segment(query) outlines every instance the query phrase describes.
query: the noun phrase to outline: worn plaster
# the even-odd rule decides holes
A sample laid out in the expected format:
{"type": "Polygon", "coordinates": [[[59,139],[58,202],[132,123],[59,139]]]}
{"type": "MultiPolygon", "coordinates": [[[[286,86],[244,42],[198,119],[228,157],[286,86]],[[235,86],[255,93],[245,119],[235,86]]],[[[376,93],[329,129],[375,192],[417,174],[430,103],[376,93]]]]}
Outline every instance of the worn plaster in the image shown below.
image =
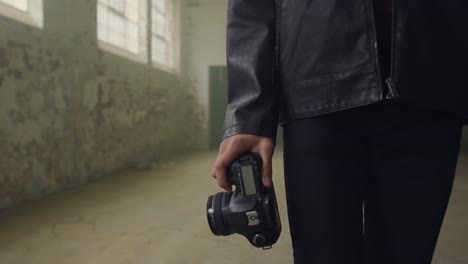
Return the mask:
{"type": "Polygon", "coordinates": [[[202,147],[206,144],[200,141],[203,133],[202,125],[206,120],[191,84],[186,83],[176,74],[165,72],[150,65],[131,61],[99,49],[96,40],[96,21],[90,18],[96,17],[95,1],[44,0],[44,29],[35,28],[4,17],[0,18],[0,209],[27,199],[34,199],[62,189],[79,185],[92,180],[111,175],[118,171],[144,167],[145,164],[175,153],[202,147]]]}

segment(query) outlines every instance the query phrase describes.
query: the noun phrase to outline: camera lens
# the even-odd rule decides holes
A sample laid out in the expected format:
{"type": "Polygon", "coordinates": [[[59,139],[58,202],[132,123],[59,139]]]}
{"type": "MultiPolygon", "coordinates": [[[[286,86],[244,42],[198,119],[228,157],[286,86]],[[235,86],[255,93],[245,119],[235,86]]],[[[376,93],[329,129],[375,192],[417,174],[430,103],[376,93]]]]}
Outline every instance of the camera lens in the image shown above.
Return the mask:
{"type": "Polygon", "coordinates": [[[226,219],[223,214],[223,207],[225,212],[227,211],[229,203],[232,193],[224,192],[221,192],[209,197],[207,203],[207,219],[212,233],[218,236],[226,236],[231,234],[228,222],[224,220],[226,219]]]}

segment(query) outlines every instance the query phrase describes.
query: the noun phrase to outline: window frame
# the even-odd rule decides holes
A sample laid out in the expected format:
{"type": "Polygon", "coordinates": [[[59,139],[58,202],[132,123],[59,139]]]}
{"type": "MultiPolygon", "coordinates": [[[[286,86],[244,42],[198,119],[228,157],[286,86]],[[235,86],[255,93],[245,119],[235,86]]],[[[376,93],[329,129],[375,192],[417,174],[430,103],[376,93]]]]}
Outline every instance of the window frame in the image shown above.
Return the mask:
{"type": "Polygon", "coordinates": [[[151,53],[149,60],[154,67],[159,68],[165,71],[174,73],[177,69],[176,60],[176,53],[178,49],[177,40],[176,20],[178,17],[176,11],[178,8],[178,1],[172,0],[164,0],[166,8],[165,12],[163,16],[165,19],[165,25],[164,30],[165,36],[162,36],[156,32],[153,28],[156,23],[155,18],[153,14],[158,12],[155,1],[158,0],[149,0],[150,8],[150,16],[149,21],[150,25],[149,34],[151,53]],[[162,63],[156,60],[153,47],[154,43],[153,38],[157,38],[161,39],[165,42],[166,46],[166,51],[165,55],[166,63],[162,63]],[[152,10],[155,9],[155,12],[152,10]]]}
{"type": "MultiPolygon", "coordinates": [[[[138,29],[137,32],[137,44],[138,52],[133,52],[127,48],[114,44],[107,40],[101,39],[99,29],[100,25],[99,14],[99,6],[103,4],[98,0],[96,2],[96,36],[99,49],[110,52],[110,53],[141,63],[148,63],[147,32],[147,23],[148,19],[147,8],[147,0],[139,0],[138,12],[137,25],[138,29]]],[[[117,15],[120,15],[124,20],[128,19],[125,15],[125,6],[123,12],[114,8],[110,5],[103,5],[107,10],[107,12],[111,12],[117,15]]],[[[111,30],[109,24],[107,24],[106,29],[107,31],[111,30]]],[[[124,0],[124,3],[128,0],[124,0]]]]}
{"type": "MultiPolygon", "coordinates": [[[[97,10],[96,15],[96,30],[97,44],[99,49],[112,53],[116,55],[142,63],[148,64],[163,71],[176,74],[179,72],[179,67],[180,45],[179,41],[180,27],[180,20],[179,22],[181,4],[179,0],[164,0],[166,5],[165,20],[166,25],[164,28],[165,33],[164,38],[160,38],[166,43],[166,63],[162,63],[155,59],[153,46],[154,44],[153,37],[162,37],[154,31],[152,26],[156,26],[153,15],[153,6],[157,6],[155,0],[138,0],[140,4],[139,17],[139,45],[140,53],[133,53],[127,48],[116,45],[100,38],[100,33],[99,8],[103,1],[107,3],[104,7],[110,12],[123,15],[126,11],[117,10],[109,4],[109,0],[96,0],[96,6],[97,10]]],[[[111,30],[108,23],[105,30],[111,30]]]]}
{"type": "Polygon", "coordinates": [[[44,28],[44,19],[43,0],[26,0],[27,6],[27,10],[23,10],[8,4],[4,2],[0,2],[0,15],[27,25],[42,29],[44,28]]]}

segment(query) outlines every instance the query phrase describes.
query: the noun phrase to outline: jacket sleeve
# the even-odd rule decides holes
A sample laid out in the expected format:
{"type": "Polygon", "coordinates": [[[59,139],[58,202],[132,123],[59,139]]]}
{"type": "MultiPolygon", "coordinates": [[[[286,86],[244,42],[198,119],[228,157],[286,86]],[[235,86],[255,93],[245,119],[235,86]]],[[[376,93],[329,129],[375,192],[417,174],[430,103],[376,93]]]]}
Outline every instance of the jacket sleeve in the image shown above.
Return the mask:
{"type": "Polygon", "coordinates": [[[227,62],[228,84],[228,105],[225,118],[223,139],[236,134],[250,134],[272,138],[275,143],[278,123],[279,107],[276,80],[275,54],[276,34],[276,15],[275,0],[229,0],[228,4],[227,39],[227,62]]]}

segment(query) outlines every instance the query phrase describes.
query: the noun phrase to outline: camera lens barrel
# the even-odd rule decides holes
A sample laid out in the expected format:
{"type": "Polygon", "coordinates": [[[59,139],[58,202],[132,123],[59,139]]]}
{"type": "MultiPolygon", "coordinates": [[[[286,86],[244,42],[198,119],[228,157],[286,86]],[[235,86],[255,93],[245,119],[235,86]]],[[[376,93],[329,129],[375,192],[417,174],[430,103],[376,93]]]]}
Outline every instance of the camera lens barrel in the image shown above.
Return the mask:
{"type": "Polygon", "coordinates": [[[228,179],[231,184],[235,186],[235,191],[231,192],[220,192],[208,197],[206,208],[207,218],[209,226],[213,234],[219,236],[227,236],[234,233],[242,235],[249,240],[252,245],[259,248],[268,249],[276,242],[281,232],[281,226],[274,188],[265,188],[262,183],[261,178],[262,159],[258,153],[247,153],[234,161],[228,168],[228,179]]]}
{"type": "Polygon", "coordinates": [[[232,234],[229,230],[228,222],[224,220],[223,211],[223,207],[228,206],[229,202],[230,195],[231,193],[224,192],[220,192],[214,195],[209,196],[207,203],[207,217],[210,228],[213,234],[220,236],[226,236],[232,234]]]}

